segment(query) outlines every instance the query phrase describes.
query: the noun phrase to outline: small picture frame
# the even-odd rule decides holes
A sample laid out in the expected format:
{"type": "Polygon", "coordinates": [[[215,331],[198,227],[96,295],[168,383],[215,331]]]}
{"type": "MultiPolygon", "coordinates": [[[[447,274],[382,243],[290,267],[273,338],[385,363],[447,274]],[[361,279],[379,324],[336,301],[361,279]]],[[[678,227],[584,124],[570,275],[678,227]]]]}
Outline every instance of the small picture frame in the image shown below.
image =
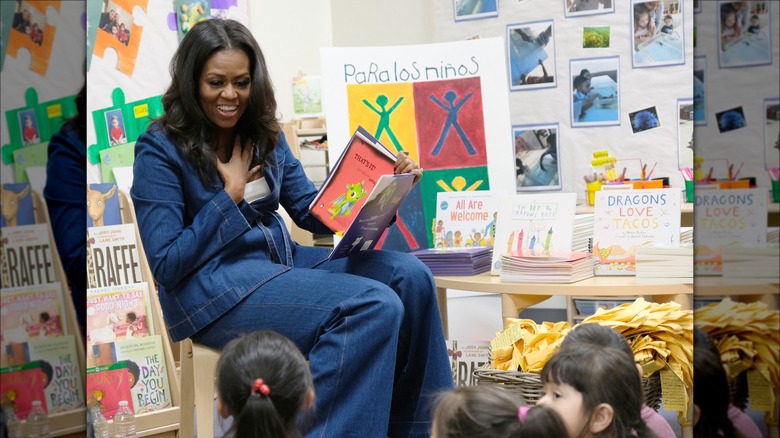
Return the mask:
{"type": "Polygon", "coordinates": [[[676,0],[663,2],[650,0],[632,0],[631,7],[630,26],[631,30],[632,64],[634,68],[680,65],[685,63],[684,18],[681,0],[676,0]]]}
{"type": "Polygon", "coordinates": [[[100,30],[108,33],[115,37],[119,42],[126,46],[129,44],[131,34],[134,22],[133,16],[126,12],[124,8],[120,7],[112,0],[103,0],[104,4],[103,11],[101,12],[98,26],[100,30]]]}
{"type": "Polygon", "coordinates": [[[599,126],[613,126],[620,125],[620,101],[619,84],[620,64],[618,55],[609,57],[570,59],[571,106],[571,128],[599,126]]]}
{"type": "Polygon", "coordinates": [[[603,14],[614,13],[614,0],[563,0],[564,14],[566,18],[572,18],[577,17],[603,14]]]}
{"type": "Polygon", "coordinates": [[[37,116],[34,109],[26,109],[28,110],[19,111],[17,115],[19,123],[22,140],[22,144],[25,146],[41,143],[39,125],[37,120],[37,116]]]}
{"type": "Polygon", "coordinates": [[[488,18],[498,16],[498,0],[453,0],[454,18],[455,22],[488,18]]]}
{"type": "Polygon", "coordinates": [[[552,20],[539,21],[507,25],[507,53],[510,81],[510,91],[516,91],[544,88],[553,88],[557,86],[556,79],[554,24],[552,20]]]}
{"type": "Polygon", "coordinates": [[[122,144],[127,143],[127,138],[124,119],[121,109],[117,109],[104,112],[108,136],[108,142],[110,146],[116,146],[122,144]]]}
{"type": "Polygon", "coordinates": [[[682,98],[677,100],[677,138],[678,160],[678,169],[693,168],[694,164],[693,158],[694,154],[694,102],[692,98],[682,98]]]}
{"type": "Polygon", "coordinates": [[[549,123],[547,124],[521,125],[512,125],[512,132],[514,147],[516,182],[516,192],[541,190],[545,191],[562,189],[561,176],[561,167],[559,155],[560,144],[558,123],[549,123]]]}
{"type": "Polygon", "coordinates": [[[726,68],[767,65],[772,63],[772,25],[768,2],[764,0],[760,1],[727,1],[719,0],[717,6],[718,22],[718,59],[720,68],[726,68]]]}

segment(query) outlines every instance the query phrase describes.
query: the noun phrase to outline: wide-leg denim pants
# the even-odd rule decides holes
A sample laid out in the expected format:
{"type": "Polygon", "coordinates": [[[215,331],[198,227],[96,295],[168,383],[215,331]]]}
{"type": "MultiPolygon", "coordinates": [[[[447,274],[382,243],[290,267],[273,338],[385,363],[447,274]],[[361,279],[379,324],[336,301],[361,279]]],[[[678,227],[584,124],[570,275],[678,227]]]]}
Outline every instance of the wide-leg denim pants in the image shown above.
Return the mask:
{"type": "Polygon", "coordinates": [[[427,437],[430,433],[434,397],[442,391],[451,389],[453,382],[432,275],[425,265],[412,255],[393,251],[369,251],[345,258],[305,267],[310,261],[325,259],[328,249],[296,246],[292,269],[266,283],[227,313],[192,337],[195,341],[220,349],[233,338],[258,329],[272,329],[290,338],[308,358],[315,385],[316,397],[313,425],[305,432],[307,437],[341,438],[352,437],[427,437]]]}

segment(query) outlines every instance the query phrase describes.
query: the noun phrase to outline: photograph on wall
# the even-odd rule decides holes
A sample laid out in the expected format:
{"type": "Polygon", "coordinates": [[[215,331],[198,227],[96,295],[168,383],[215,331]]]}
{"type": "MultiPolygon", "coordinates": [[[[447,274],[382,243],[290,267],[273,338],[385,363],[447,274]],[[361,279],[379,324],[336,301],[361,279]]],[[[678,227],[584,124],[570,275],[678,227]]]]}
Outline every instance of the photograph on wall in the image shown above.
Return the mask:
{"type": "Polygon", "coordinates": [[[312,117],[321,115],[323,110],[322,98],[321,76],[296,75],[292,81],[293,109],[295,117],[312,117]]]}
{"type": "Polygon", "coordinates": [[[28,1],[17,1],[16,10],[13,17],[12,28],[26,35],[36,44],[41,46],[43,42],[45,28],[47,23],[46,16],[38,9],[30,5],[28,1]]]}
{"type": "Polygon", "coordinates": [[[611,26],[595,26],[593,27],[583,27],[583,39],[582,48],[610,48],[610,42],[611,26]]]}
{"type": "Polygon", "coordinates": [[[120,109],[104,112],[106,123],[110,146],[114,146],[127,143],[124,119],[120,109]]]}
{"type": "Polygon", "coordinates": [[[702,0],[693,0],[693,5],[694,13],[699,13],[701,12],[702,4],[702,0]]]}
{"type": "Polygon", "coordinates": [[[22,134],[23,145],[26,146],[40,143],[39,127],[36,114],[34,109],[28,109],[17,113],[22,134]]]}
{"type": "Polygon", "coordinates": [[[726,110],[716,113],[716,118],[718,125],[719,132],[724,133],[745,127],[747,125],[743,109],[742,107],[736,107],[731,109],[726,110]]]}
{"type": "Polygon", "coordinates": [[[454,13],[455,17],[455,21],[460,21],[480,19],[498,16],[497,4],[497,0],[453,0],[454,13]]]}
{"type": "Polygon", "coordinates": [[[685,64],[684,49],[683,13],[678,1],[669,2],[638,0],[633,0],[631,25],[632,35],[632,63],[635,68],[685,64]]]}
{"type": "Polygon", "coordinates": [[[695,126],[706,126],[706,120],[706,58],[702,56],[703,57],[694,57],[693,84],[694,122],[695,126]]]}
{"type": "Polygon", "coordinates": [[[678,122],[677,129],[678,165],[678,169],[693,168],[694,136],[694,104],[693,99],[687,98],[677,100],[677,120],[678,122]]]}
{"type": "Polygon", "coordinates": [[[722,1],[718,1],[718,44],[719,64],[720,68],[749,66],[771,64],[772,60],[771,37],[771,21],[767,1],[722,1]]]}
{"type": "Polygon", "coordinates": [[[104,7],[101,13],[98,26],[100,30],[104,31],[110,34],[120,42],[126,46],[129,44],[131,31],[133,26],[133,17],[122,8],[117,6],[113,0],[104,0],[104,7]]]}
{"type": "Polygon", "coordinates": [[[773,167],[777,168],[780,164],[780,99],[776,98],[772,99],[765,99],[764,104],[765,130],[764,129],[765,145],[765,168],[768,169],[773,167]]]}
{"type": "Polygon", "coordinates": [[[614,7],[613,0],[562,0],[564,4],[564,14],[566,18],[610,13],[614,13],[614,7]]]}
{"type": "Polygon", "coordinates": [[[620,125],[619,86],[619,56],[610,57],[570,59],[571,93],[571,117],[572,127],[609,126],[620,125]]]}
{"type": "Polygon", "coordinates": [[[629,113],[629,119],[631,124],[632,132],[635,134],[651,129],[659,127],[660,123],[656,107],[652,106],[644,109],[629,113]]]}
{"type": "Polygon", "coordinates": [[[556,83],[555,50],[552,20],[507,25],[507,49],[510,78],[510,89],[514,91],[532,89],[555,87],[556,83]]]}
{"type": "Polygon", "coordinates": [[[516,188],[517,192],[536,190],[555,190],[561,188],[561,168],[558,156],[558,150],[560,143],[558,139],[558,123],[525,125],[513,125],[512,130],[514,141],[515,167],[516,171],[516,188]]]}

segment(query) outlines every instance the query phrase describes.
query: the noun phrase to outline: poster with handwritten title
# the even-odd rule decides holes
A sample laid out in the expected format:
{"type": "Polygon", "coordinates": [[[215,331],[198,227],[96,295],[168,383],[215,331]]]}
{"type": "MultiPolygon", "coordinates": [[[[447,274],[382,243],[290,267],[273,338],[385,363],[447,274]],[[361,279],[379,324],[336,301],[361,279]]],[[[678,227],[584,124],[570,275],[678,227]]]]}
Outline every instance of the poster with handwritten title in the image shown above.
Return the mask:
{"type": "Polygon", "coordinates": [[[326,117],[328,121],[329,149],[331,156],[339,156],[357,126],[363,126],[394,153],[404,151],[424,169],[423,178],[412,190],[400,208],[394,225],[388,229],[378,247],[406,252],[434,246],[431,224],[435,217],[437,194],[441,192],[477,191],[488,190],[492,187],[513,187],[515,182],[513,140],[506,127],[510,126],[506,63],[502,38],[481,39],[421,45],[342,48],[325,48],[321,49],[323,86],[326,117]]]}
{"type": "Polygon", "coordinates": [[[593,255],[595,263],[594,274],[603,276],[616,275],[636,275],[636,248],[640,246],[655,245],[666,245],[677,246],[680,242],[681,193],[679,189],[643,189],[641,190],[603,190],[596,192],[594,216],[593,255]]]}
{"type": "Polygon", "coordinates": [[[537,194],[516,194],[502,196],[498,202],[495,239],[491,269],[491,275],[500,275],[502,255],[507,253],[524,254],[543,254],[547,252],[572,251],[573,228],[576,205],[576,193],[539,193],[537,194]]]}
{"type": "Polygon", "coordinates": [[[722,274],[722,254],[725,247],[757,247],[765,245],[767,232],[767,197],[764,189],[731,189],[727,190],[697,190],[694,200],[695,216],[694,236],[696,244],[694,255],[694,276],[717,276],[722,274]]]}

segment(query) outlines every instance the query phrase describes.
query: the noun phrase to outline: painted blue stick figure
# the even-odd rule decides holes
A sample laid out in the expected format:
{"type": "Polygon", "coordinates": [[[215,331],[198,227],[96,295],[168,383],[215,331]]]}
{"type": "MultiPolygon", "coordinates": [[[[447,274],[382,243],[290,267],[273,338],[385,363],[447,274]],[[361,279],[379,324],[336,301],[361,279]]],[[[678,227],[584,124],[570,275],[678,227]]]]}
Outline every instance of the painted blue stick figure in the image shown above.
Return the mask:
{"type": "Polygon", "coordinates": [[[453,104],[457,96],[456,91],[450,90],[445,93],[444,98],[448,103],[448,106],[441,102],[436,96],[432,95],[430,97],[434,102],[448,112],[447,118],[441,134],[437,143],[431,155],[437,156],[447,136],[450,127],[454,127],[458,133],[470,156],[478,154],[471,144],[466,134],[460,126],[457,119],[459,110],[472,95],[474,93],[468,93],[458,104],[453,104]]]}
{"type": "Polygon", "coordinates": [[[404,97],[400,97],[389,109],[385,109],[385,107],[389,101],[388,96],[381,94],[376,97],[376,102],[381,108],[381,110],[374,107],[366,98],[361,101],[372,110],[377,113],[380,117],[375,136],[378,140],[382,134],[386,129],[391,141],[399,153],[402,149],[402,148],[395,135],[390,127],[390,115],[402,101],[404,97]]]}

